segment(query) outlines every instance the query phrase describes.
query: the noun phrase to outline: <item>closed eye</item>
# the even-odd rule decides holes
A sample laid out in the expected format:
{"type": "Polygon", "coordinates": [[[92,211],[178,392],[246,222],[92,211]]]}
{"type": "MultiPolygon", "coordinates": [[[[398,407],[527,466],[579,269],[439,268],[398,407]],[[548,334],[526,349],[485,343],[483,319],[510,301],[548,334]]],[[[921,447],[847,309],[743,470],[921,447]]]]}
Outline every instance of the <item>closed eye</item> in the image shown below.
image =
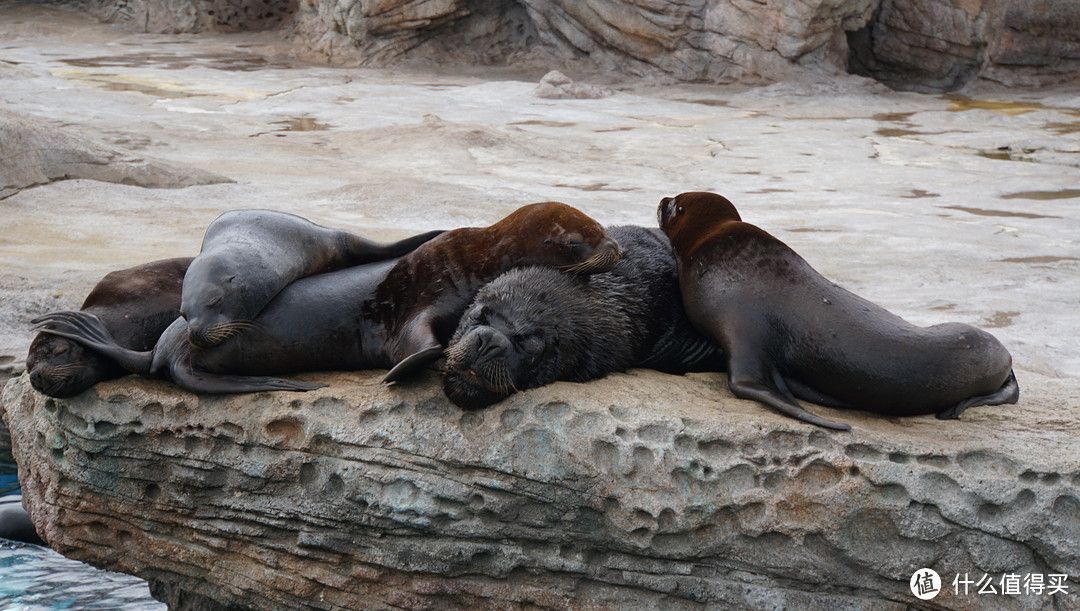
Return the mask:
{"type": "Polygon", "coordinates": [[[530,354],[538,354],[544,347],[544,343],[539,333],[530,333],[532,334],[514,336],[512,341],[521,349],[530,354]]]}

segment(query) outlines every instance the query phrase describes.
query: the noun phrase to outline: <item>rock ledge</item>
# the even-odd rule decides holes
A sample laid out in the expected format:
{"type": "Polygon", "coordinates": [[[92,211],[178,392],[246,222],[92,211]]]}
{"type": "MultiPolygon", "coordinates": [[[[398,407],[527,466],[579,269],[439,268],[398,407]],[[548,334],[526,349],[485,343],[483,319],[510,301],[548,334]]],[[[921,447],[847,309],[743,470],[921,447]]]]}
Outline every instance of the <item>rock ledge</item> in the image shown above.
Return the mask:
{"type": "Polygon", "coordinates": [[[32,390],[25,375],[5,386],[3,401],[29,512],[52,546],[69,557],[147,578],[173,608],[336,609],[534,606],[538,608],[690,608],[706,603],[744,608],[867,609],[922,607],[907,588],[910,575],[920,567],[935,568],[947,584],[933,608],[974,609],[980,598],[952,595],[952,575],[1068,574],[1069,596],[996,596],[1000,608],[1077,608],[1080,568],[1080,472],[1076,408],[1028,400],[1009,408],[974,408],[960,421],[942,423],[930,417],[895,420],[815,408],[818,412],[853,424],[851,434],[816,429],[730,397],[722,374],[675,376],[637,370],[584,385],[564,383],[520,394],[488,410],[462,413],[443,398],[434,375],[401,388],[385,388],[376,373],[310,375],[332,386],[313,392],[199,398],[164,383],[130,378],[104,383],[71,400],[48,399],[32,390]]]}

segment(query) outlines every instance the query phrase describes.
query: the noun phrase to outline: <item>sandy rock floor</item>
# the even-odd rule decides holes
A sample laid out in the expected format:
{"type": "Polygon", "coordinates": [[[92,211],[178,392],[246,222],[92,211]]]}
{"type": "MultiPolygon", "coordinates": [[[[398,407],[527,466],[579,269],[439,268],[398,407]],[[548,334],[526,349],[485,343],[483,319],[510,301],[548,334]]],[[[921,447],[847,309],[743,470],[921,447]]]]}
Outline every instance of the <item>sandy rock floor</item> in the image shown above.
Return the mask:
{"type": "Polygon", "coordinates": [[[222,173],[236,182],[168,191],[75,179],[25,190],[0,202],[0,366],[17,367],[29,344],[28,319],[47,311],[77,307],[92,285],[108,271],[157,258],[196,254],[204,227],[224,209],[271,207],[388,240],[430,228],[488,224],[525,202],[556,200],[575,205],[605,223],[654,225],[658,199],[687,190],[713,190],[730,197],[744,217],[787,242],[830,279],[920,325],[956,320],[988,328],[1011,349],[1022,389],[1063,400],[1060,407],[1079,411],[1080,331],[1080,87],[1042,91],[984,91],[953,95],[898,93],[856,77],[757,88],[616,83],[614,96],[591,100],[551,100],[535,96],[539,72],[411,72],[332,67],[299,63],[267,52],[282,47],[274,34],[189,36],[132,34],[69,12],[30,5],[0,5],[0,108],[37,115],[60,127],[144,155],[222,173]]]}

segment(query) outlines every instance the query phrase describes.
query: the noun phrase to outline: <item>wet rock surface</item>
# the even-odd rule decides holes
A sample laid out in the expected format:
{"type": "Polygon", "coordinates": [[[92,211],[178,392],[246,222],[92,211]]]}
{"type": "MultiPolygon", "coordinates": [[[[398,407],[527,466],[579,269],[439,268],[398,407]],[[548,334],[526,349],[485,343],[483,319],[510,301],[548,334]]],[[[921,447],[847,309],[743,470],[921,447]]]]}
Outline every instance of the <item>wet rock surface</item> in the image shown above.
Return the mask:
{"type": "MultiPolygon", "coordinates": [[[[304,609],[456,606],[488,609],[523,603],[540,608],[613,607],[658,608],[705,603],[754,607],[879,609],[917,604],[907,585],[916,568],[935,568],[948,582],[953,574],[1068,574],[1071,594],[996,596],[1000,609],[1075,608],[1080,567],[1080,474],[1075,397],[1038,389],[1027,403],[1003,408],[971,408],[959,422],[931,418],[885,419],[858,412],[814,409],[854,425],[851,433],[834,433],[796,422],[728,394],[722,373],[679,377],[638,369],[587,384],[562,383],[521,393],[486,411],[462,412],[442,398],[434,374],[402,388],[386,388],[373,374],[311,374],[331,387],[305,394],[269,393],[238,397],[196,397],[161,382],[132,379],[103,383],[73,400],[52,400],[34,392],[25,378],[9,383],[3,394],[28,509],[53,548],[70,557],[151,579],[158,594],[261,609],[304,609]]],[[[952,596],[951,585],[934,602],[937,608],[967,609],[976,601],[969,596],[952,596]]]]}

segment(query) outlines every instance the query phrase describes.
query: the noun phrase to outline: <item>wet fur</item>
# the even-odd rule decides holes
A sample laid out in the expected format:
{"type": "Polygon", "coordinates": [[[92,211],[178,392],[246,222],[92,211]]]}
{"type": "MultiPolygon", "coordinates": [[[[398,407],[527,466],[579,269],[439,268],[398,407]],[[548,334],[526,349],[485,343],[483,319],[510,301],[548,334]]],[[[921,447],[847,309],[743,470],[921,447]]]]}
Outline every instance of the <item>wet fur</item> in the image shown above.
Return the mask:
{"type": "Polygon", "coordinates": [[[694,331],[685,316],[678,291],[675,261],[666,237],[657,230],[638,227],[614,227],[608,233],[623,246],[624,255],[610,272],[581,278],[542,268],[521,268],[502,275],[481,290],[461,320],[446,351],[447,360],[443,375],[445,394],[458,406],[468,409],[483,408],[521,390],[542,386],[560,380],[582,382],[634,367],[647,367],[672,372],[714,369],[722,364],[717,347],[694,331]]]}

